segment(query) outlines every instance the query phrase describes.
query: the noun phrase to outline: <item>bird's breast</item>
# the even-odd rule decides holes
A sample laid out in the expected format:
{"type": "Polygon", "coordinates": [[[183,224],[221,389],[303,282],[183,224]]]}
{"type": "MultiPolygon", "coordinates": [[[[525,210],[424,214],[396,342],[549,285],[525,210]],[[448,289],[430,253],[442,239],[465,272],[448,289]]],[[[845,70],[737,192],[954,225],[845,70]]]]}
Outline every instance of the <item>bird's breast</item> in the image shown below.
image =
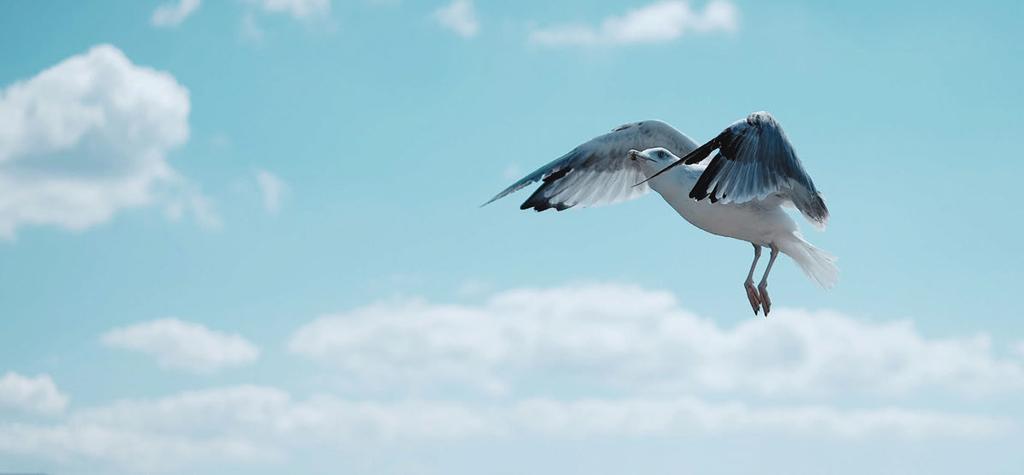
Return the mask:
{"type": "Polygon", "coordinates": [[[788,232],[786,222],[793,222],[781,209],[768,209],[755,203],[712,203],[707,199],[697,201],[688,196],[704,168],[682,165],[651,181],[652,188],[689,223],[709,233],[765,245],[773,241],[776,234],[780,232],[788,232]]]}

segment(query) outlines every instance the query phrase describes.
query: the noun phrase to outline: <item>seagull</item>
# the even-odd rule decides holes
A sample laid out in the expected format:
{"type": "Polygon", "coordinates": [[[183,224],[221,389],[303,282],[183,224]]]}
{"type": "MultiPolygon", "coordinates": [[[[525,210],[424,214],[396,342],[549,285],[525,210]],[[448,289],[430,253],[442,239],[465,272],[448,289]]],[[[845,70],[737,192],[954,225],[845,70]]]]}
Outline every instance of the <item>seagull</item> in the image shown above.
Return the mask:
{"type": "Polygon", "coordinates": [[[827,290],[837,282],[838,274],[835,257],[805,241],[797,224],[782,208],[795,207],[815,228],[824,229],[830,216],[826,205],[779,123],[768,112],[755,112],[729,126],[714,138],[700,146],[684,134],[662,121],[649,120],[622,125],[581,145],[516,182],[493,197],[484,206],[537,182],[543,182],[519,208],[540,211],[551,209],[561,211],[577,206],[583,207],[614,203],[636,198],[653,189],[686,221],[706,232],[747,242],[753,246],[754,256],[743,286],[755,316],[761,310],[768,316],[772,303],[767,291],[769,274],[780,252],[792,258],[809,278],[827,290]],[[759,284],[755,287],[752,279],[763,248],[770,249],[769,260],[759,284]]]}

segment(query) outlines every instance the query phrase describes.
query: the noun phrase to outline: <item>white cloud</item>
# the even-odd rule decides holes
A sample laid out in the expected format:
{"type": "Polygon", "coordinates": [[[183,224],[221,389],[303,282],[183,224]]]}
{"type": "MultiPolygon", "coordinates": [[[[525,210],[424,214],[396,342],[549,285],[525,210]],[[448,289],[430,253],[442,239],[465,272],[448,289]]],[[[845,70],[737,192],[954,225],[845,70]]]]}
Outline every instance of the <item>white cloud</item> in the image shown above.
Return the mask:
{"type": "Polygon", "coordinates": [[[159,6],[153,13],[151,18],[151,22],[154,26],[161,27],[173,27],[181,24],[184,20],[198,9],[202,0],[178,0],[178,3],[166,3],[159,6]]]}
{"type": "Polygon", "coordinates": [[[18,228],[27,225],[51,225],[73,230],[81,230],[109,220],[117,211],[159,203],[169,204],[191,199],[188,184],[165,160],[168,152],[186,142],[189,135],[189,93],[170,74],[134,64],[115,46],[100,45],[60,63],[27,80],[9,85],[0,92],[0,237],[12,238],[18,228]]]}
{"type": "MultiPolygon", "coordinates": [[[[947,438],[991,438],[1001,443],[1018,434],[1016,421],[1003,411],[967,413],[938,409],[951,393],[1024,390],[1024,361],[997,358],[986,336],[946,339],[924,337],[908,323],[865,323],[834,313],[780,309],[769,319],[752,319],[727,328],[683,310],[671,294],[627,285],[575,285],[543,290],[521,289],[497,293],[478,305],[433,304],[423,301],[375,304],[316,320],[298,329],[288,342],[291,351],[332,364],[329,376],[353,384],[345,393],[300,396],[274,386],[242,385],[186,391],[155,398],[124,399],[82,408],[50,423],[0,423],[0,452],[83,467],[117,467],[126,472],[179,471],[229,464],[272,468],[314,454],[381,449],[386,453],[417,443],[539,440],[559,442],[616,438],[738,436],[884,441],[947,438]],[[916,390],[927,396],[927,409],[912,407],[910,398],[895,406],[890,396],[916,390]],[[502,393],[502,397],[481,397],[466,388],[502,393]],[[380,397],[369,393],[375,386],[389,390],[380,397]]],[[[255,359],[258,351],[243,339],[174,320],[159,320],[108,332],[103,342],[154,354],[165,364],[196,369],[255,359]]],[[[318,388],[332,382],[318,378],[318,388]]]]}
{"type": "Polygon", "coordinates": [[[452,31],[458,35],[467,38],[473,37],[478,34],[480,27],[476,12],[472,0],[453,0],[451,3],[438,9],[434,13],[434,18],[441,26],[452,31]]]}
{"type": "Polygon", "coordinates": [[[69,398],[60,392],[50,376],[45,374],[34,377],[28,377],[12,372],[7,372],[0,380],[0,409],[13,409],[33,413],[52,415],[61,413],[67,406],[69,398]]]}
{"type": "Polygon", "coordinates": [[[814,406],[755,407],[740,403],[702,401],[691,397],[671,398],[586,399],[563,401],[539,398],[491,404],[418,400],[404,400],[383,402],[350,400],[324,394],[297,400],[281,389],[259,386],[236,386],[184,392],[155,400],[125,400],[79,411],[60,424],[0,424],[0,452],[70,459],[88,459],[140,470],[167,470],[212,462],[259,462],[285,460],[293,453],[320,447],[358,447],[362,444],[411,441],[522,437],[532,439],[539,436],[562,439],[751,433],[784,434],[807,437],[910,439],[946,437],[984,437],[1000,435],[1013,428],[1008,422],[992,417],[900,409],[846,410],[814,406]]]}
{"type": "Polygon", "coordinates": [[[258,13],[269,15],[282,15],[301,21],[307,26],[317,26],[332,31],[335,27],[330,18],[332,0],[241,0],[249,6],[242,15],[239,32],[242,40],[258,43],[262,42],[268,34],[261,24],[258,13]]]}
{"type": "Polygon", "coordinates": [[[554,46],[583,46],[652,43],[658,43],[674,40],[686,34],[702,34],[718,32],[732,32],[738,30],[738,10],[729,0],[713,0],[707,4],[702,12],[694,11],[686,1],[676,0],[665,0],[630,11],[623,15],[606,18],[598,27],[582,24],[568,24],[536,29],[530,33],[529,39],[532,43],[554,46]]]}
{"type": "Polygon", "coordinates": [[[155,320],[110,330],[101,337],[101,342],[110,347],[137,351],[155,357],[162,367],[183,370],[201,374],[214,372],[227,368],[245,365],[255,361],[259,356],[259,349],[240,335],[223,333],[211,330],[202,325],[171,318],[155,320]]]}
{"type": "Polygon", "coordinates": [[[292,352],[341,368],[341,378],[354,389],[373,391],[397,386],[440,387],[440,381],[495,394],[507,394],[511,388],[539,382],[552,389],[578,387],[645,394],[687,394],[694,391],[710,394],[758,394],[771,397],[817,398],[841,394],[857,394],[878,397],[905,395],[917,390],[945,390],[965,395],[1024,390],[1024,364],[1017,360],[997,358],[987,335],[958,338],[926,338],[909,321],[867,323],[830,311],[812,312],[781,308],[769,320],[753,319],[728,328],[683,310],[669,293],[618,285],[583,285],[541,290],[524,289],[501,292],[480,305],[433,304],[421,301],[376,304],[317,319],[297,329],[287,345],[292,352]]]}
{"type": "Polygon", "coordinates": [[[891,408],[872,410],[841,410],[820,406],[751,407],[742,403],[704,401],[690,397],[668,398],[582,399],[563,401],[546,398],[534,398],[495,404],[484,404],[423,400],[375,401],[351,400],[323,394],[297,401],[288,392],[272,387],[246,385],[185,392],[155,400],[128,400],[82,411],[70,418],[74,424],[109,427],[136,432],[150,431],[167,434],[211,433],[227,439],[241,439],[247,434],[271,440],[308,435],[306,442],[342,441],[369,438],[381,440],[454,438],[503,435],[548,435],[559,437],[671,435],[761,430],[802,435],[861,437],[880,434],[901,437],[956,436],[980,436],[996,434],[1008,428],[1005,422],[993,418],[891,408]]]}
{"type": "Polygon", "coordinates": [[[288,190],[287,184],[277,176],[265,170],[256,170],[256,180],[263,202],[264,208],[268,213],[277,214],[280,210],[283,199],[288,190]]]}
{"type": "Polygon", "coordinates": [[[249,0],[249,3],[255,5],[267,13],[285,14],[293,17],[297,19],[306,19],[325,15],[330,12],[331,0],[249,0]]]}
{"type": "Polygon", "coordinates": [[[33,424],[0,422],[0,453],[21,454],[64,464],[81,474],[83,460],[128,470],[115,473],[140,473],[165,472],[191,465],[195,468],[202,467],[202,462],[237,461],[248,461],[255,464],[272,458],[273,447],[253,447],[245,440],[211,437],[200,437],[143,432],[128,431],[113,427],[72,423],[48,426],[33,424]]]}

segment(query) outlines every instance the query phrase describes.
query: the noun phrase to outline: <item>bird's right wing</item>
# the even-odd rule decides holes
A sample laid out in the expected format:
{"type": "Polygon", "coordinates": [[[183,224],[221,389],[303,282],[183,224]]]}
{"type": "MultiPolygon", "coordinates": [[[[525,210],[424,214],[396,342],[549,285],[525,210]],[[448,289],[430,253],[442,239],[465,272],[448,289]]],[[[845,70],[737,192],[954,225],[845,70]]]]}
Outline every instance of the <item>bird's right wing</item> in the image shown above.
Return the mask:
{"type": "Polygon", "coordinates": [[[697,147],[697,143],[664,122],[650,120],[620,126],[612,131],[588,141],[516,182],[488,201],[485,205],[539,181],[544,182],[519,208],[542,211],[553,208],[559,211],[576,206],[591,206],[619,202],[635,198],[649,191],[648,185],[636,186],[645,176],[638,163],[628,158],[629,149],[644,150],[656,147],[664,147],[678,156],[684,156],[697,147]]]}
{"type": "Polygon", "coordinates": [[[746,119],[735,122],[713,139],[652,176],[652,178],[679,164],[691,164],[701,161],[716,149],[720,152],[714,156],[688,195],[698,201],[709,198],[712,203],[741,203],[763,199],[773,194],[791,203],[814,225],[823,228],[827,222],[829,213],[824,201],[796,154],[781,126],[771,115],[765,112],[757,112],[749,115],[746,119]]]}

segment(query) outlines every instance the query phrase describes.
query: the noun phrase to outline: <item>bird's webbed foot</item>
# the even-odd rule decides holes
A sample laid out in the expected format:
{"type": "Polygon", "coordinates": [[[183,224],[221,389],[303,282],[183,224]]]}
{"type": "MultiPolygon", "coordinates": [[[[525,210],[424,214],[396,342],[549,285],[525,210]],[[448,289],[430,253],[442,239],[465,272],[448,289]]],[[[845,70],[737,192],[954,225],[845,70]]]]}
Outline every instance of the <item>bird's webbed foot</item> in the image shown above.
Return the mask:
{"type": "MultiPolygon", "coordinates": [[[[749,302],[755,315],[758,315],[761,305],[761,298],[751,279],[744,282],[744,288],[746,292],[749,302]]],[[[767,314],[767,307],[766,312],[767,314]]]]}
{"type": "Polygon", "coordinates": [[[762,282],[758,287],[758,292],[760,299],[764,311],[764,315],[767,319],[771,306],[772,302],[767,292],[767,282],[762,282]]]}

